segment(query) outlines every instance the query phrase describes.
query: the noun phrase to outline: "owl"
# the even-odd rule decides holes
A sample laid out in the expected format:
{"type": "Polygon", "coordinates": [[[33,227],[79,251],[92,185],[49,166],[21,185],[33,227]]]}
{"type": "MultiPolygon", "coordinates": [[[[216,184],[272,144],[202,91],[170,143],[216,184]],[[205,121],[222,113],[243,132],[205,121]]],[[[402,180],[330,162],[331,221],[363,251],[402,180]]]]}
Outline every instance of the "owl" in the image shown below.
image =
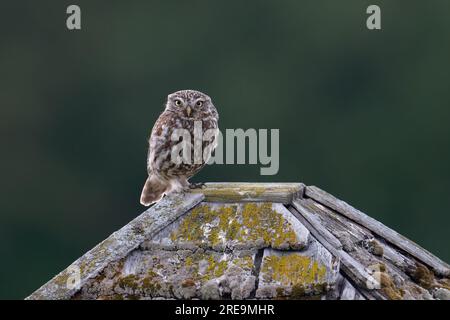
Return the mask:
{"type": "Polygon", "coordinates": [[[196,185],[188,183],[189,179],[205,166],[211,156],[211,153],[217,145],[218,125],[219,115],[209,96],[198,91],[192,90],[182,90],[168,95],[164,110],[155,123],[149,138],[149,148],[147,160],[147,168],[148,176],[142,191],[140,201],[142,205],[148,206],[158,201],[166,194],[173,192],[187,189],[196,185]]]}

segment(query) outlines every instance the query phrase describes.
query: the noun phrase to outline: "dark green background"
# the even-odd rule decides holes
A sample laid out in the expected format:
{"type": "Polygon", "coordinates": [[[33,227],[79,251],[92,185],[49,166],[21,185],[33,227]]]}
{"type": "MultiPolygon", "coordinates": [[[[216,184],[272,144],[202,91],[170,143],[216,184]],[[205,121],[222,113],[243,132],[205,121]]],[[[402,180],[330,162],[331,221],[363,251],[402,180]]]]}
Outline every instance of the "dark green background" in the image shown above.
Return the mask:
{"type": "Polygon", "coordinates": [[[8,0],[0,4],[0,127],[1,151],[0,202],[0,298],[24,298],[89,249],[143,211],[138,201],[146,173],[147,136],[168,93],[181,89],[191,88],[206,92],[212,97],[221,115],[220,128],[280,128],[280,170],[278,176],[259,176],[259,166],[208,166],[195,181],[297,181],[317,185],[343,199],[422,245],[445,260],[450,261],[449,237],[450,185],[450,1],[297,1],[16,1],[8,0]],[[370,31],[365,28],[366,7],[374,2],[382,7],[382,31],[370,31]],[[82,31],[67,31],[65,24],[67,4],[78,3],[82,10],[82,31]]]}

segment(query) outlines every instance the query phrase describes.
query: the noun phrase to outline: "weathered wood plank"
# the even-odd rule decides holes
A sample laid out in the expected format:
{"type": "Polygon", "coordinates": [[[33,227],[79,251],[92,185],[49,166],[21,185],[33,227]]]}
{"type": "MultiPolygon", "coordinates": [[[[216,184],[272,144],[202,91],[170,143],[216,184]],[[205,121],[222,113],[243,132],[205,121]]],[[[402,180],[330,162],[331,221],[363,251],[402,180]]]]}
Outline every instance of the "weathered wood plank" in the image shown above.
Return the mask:
{"type": "Polygon", "coordinates": [[[362,294],[346,279],[343,279],[342,285],[341,287],[340,300],[366,300],[362,294]]]}
{"type": "Polygon", "coordinates": [[[232,183],[206,183],[204,188],[194,189],[193,188],[192,193],[202,193],[205,197],[205,201],[210,202],[274,202],[286,204],[290,203],[294,196],[302,195],[305,187],[303,183],[232,183]]]}
{"type": "Polygon", "coordinates": [[[68,299],[91,278],[95,277],[109,264],[122,258],[135,249],[146,239],[151,238],[166,226],[174,221],[190,209],[200,203],[205,197],[201,194],[189,194],[177,193],[166,197],[133,220],[124,227],[112,234],[106,239],[73,263],[66,269],[60,273],[29,296],[27,299],[34,300],[48,299],[53,300],[68,299]],[[79,287],[71,286],[70,280],[79,277],[79,287]]]}
{"type": "Polygon", "coordinates": [[[291,212],[282,204],[277,203],[273,203],[272,208],[278,213],[282,215],[285,220],[289,222],[297,236],[297,240],[300,246],[296,246],[303,248],[307,247],[310,240],[310,232],[299,220],[292,216],[291,212]]]}
{"type": "Polygon", "coordinates": [[[140,248],[147,250],[154,248],[162,248],[170,250],[202,248],[206,250],[226,251],[233,250],[255,250],[267,247],[282,250],[299,250],[308,246],[310,233],[287,209],[282,203],[221,203],[203,202],[168,226],[152,238],[142,243],[140,248]],[[190,225],[188,231],[181,226],[190,225]],[[295,240],[288,236],[295,234],[295,240]],[[216,237],[211,237],[211,233],[216,234],[216,237]],[[231,229],[235,229],[232,233],[228,233],[231,229]],[[232,227],[228,222],[233,222],[232,227]]]}
{"type": "Polygon", "coordinates": [[[315,186],[308,186],[305,190],[305,195],[330,208],[352,220],[370,230],[394,245],[410,254],[414,257],[430,267],[431,267],[436,274],[444,276],[450,276],[450,269],[449,265],[425,249],[378,221],[370,217],[343,201],[336,198],[330,194],[322,190],[315,186]]]}
{"type": "Polygon", "coordinates": [[[302,222],[306,222],[322,237],[330,244],[336,249],[341,249],[342,245],[340,241],[330,232],[329,232],[315,216],[313,212],[308,209],[304,204],[304,203],[298,200],[293,200],[292,205],[298,210],[292,212],[294,216],[295,216],[302,222]]]}
{"type": "MultiPolygon", "coordinates": [[[[390,244],[386,243],[385,239],[381,237],[376,238],[374,233],[352,220],[321,204],[310,198],[306,198],[296,201],[301,203],[307,210],[319,220],[323,227],[334,235],[343,245],[343,250],[352,258],[361,264],[372,277],[377,281],[372,285],[370,281],[368,282],[375,290],[367,290],[361,288],[361,293],[368,299],[401,299],[403,298],[426,299],[429,295],[425,288],[420,288],[408,275],[410,269],[415,267],[416,261],[408,254],[402,255],[403,250],[394,247],[390,244]]],[[[343,264],[343,273],[346,274],[349,272],[343,264]]],[[[347,278],[353,279],[350,274],[347,278]]]]}
{"type": "Polygon", "coordinates": [[[369,290],[372,290],[377,282],[369,273],[367,269],[360,263],[343,250],[341,248],[340,242],[326,229],[315,221],[314,225],[309,222],[314,221],[306,219],[297,209],[298,208],[304,212],[306,212],[298,200],[294,200],[292,205],[289,209],[293,215],[299,219],[310,231],[313,236],[328,250],[335,256],[340,259],[341,265],[341,270],[358,285],[369,290]]]}
{"type": "Polygon", "coordinates": [[[363,288],[359,288],[359,290],[363,297],[368,300],[389,300],[379,291],[381,290],[368,290],[363,288]]]}
{"type": "Polygon", "coordinates": [[[334,290],[328,292],[326,298],[328,300],[387,300],[382,296],[375,290],[370,291],[360,288],[355,285],[340,273],[336,282],[336,286],[332,289],[334,290]]]}
{"type": "Polygon", "coordinates": [[[343,244],[343,250],[347,252],[357,260],[367,266],[373,264],[375,260],[391,266],[397,270],[391,270],[394,274],[399,272],[403,273],[399,276],[402,278],[408,277],[404,274],[409,270],[415,268],[417,261],[413,257],[389,243],[383,238],[378,236],[374,233],[356,222],[321,204],[310,198],[298,200],[321,220],[322,225],[334,235],[343,244]]]}
{"type": "Polygon", "coordinates": [[[309,198],[299,200],[303,206],[320,220],[321,224],[341,242],[344,250],[348,252],[353,250],[353,248],[366,238],[373,238],[372,232],[356,223],[317,202],[309,198]]]}
{"type": "Polygon", "coordinates": [[[388,261],[394,265],[401,270],[406,272],[407,270],[412,269],[416,267],[416,263],[413,259],[408,256],[406,256],[401,253],[397,250],[391,247],[390,245],[380,242],[379,245],[383,250],[383,257],[388,261]]]}
{"type": "Polygon", "coordinates": [[[339,275],[339,259],[335,258],[325,247],[316,240],[312,238],[309,247],[301,251],[293,251],[275,250],[271,248],[264,249],[261,268],[259,275],[259,285],[256,293],[256,297],[265,299],[283,296],[299,299],[299,293],[294,291],[293,287],[302,288],[301,296],[316,295],[326,294],[326,289],[334,287],[339,275]],[[282,271],[295,269],[299,261],[303,261],[301,273],[307,276],[300,276],[298,272],[290,272],[282,271]],[[321,276],[316,270],[323,268],[321,276]],[[276,270],[278,265],[282,265],[279,270],[276,270]],[[271,265],[274,260],[278,262],[271,265]]]}
{"type": "Polygon", "coordinates": [[[367,290],[372,290],[376,288],[379,284],[377,280],[372,277],[367,268],[360,263],[352,257],[346,252],[342,250],[336,251],[336,255],[340,258],[342,266],[342,271],[360,287],[367,290]]]}

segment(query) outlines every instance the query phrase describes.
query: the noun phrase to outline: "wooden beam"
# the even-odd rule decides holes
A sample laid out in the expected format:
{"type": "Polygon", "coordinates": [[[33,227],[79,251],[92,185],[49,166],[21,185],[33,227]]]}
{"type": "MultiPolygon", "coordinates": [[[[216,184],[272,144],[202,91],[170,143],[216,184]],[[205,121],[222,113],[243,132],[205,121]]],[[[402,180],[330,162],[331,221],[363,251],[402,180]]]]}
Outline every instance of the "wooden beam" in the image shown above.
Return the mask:
{"type": "Polygon", "coordinates": [[[289,209],[293,215],[299,219],[309,230],[314,237],[329,251],[340,260],[342,273],[343,272],[359,286],[368,290],[373,290],[373,284],[377,282],[369,273],[367,269],[363,265],[353,258],[346,252],[342,250],[342,246],[337,238],[334,237],[330,232],[320,225],[320,222],[316,221],[310,219],[311,213],[305,213],[306,211],[299,201],[294,200],[291,207],[289,209]],[[310,223],[311,221],[315,224],[314,225],[310,223]],[[303,215],[298,211],[302,211],[303,215]],[[309,218],[305,218],[306,215],[309,218]]]}
{"type": "Polygon", "coordinates": [[[323,226],[318,217],[316,217],[314,213],[310,210],[299,200],[295,200],[291,203],[298,211],[291,211],[293,215],[303,223],[307,223],[322,237],[330,244],[336,249],[338,250],[342,249],[342,245],[340,241],[329,231],[323,226]]]}
{"type": "Polygon", "coordinates": [[[294,196],[302,196],[305,186],[301,183],[232,183],[206,183],[204,188],[194,189],[193,188],[192,193],[202,193],[205,197],[205,201],[210,202],[274,202],[288,204],[293,200],[294,196]]]}
{"type": "Polygon", "coordinates": [[[450,269],[449,265],[425,249],[391,229],[383,224],[360,211],[343,201],[336,198],[330,194],[322,190],[315,186],[307,186],[305,192],[305,196],[311,198],[320,203],[332,209],[373,232],[383,238],[387,241],[410,254],[414,257],[430,267],[436,274],[447,277],[450,276],[450,269]]]}

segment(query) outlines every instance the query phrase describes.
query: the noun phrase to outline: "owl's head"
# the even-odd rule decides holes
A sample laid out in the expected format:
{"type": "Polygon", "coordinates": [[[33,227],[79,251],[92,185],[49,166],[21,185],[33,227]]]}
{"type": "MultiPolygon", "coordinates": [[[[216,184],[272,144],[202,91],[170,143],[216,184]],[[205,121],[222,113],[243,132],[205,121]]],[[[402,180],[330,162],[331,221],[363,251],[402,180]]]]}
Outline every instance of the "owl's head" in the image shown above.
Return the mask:
{"type": "Polygon", "coordinates": [[[174,112],[188,118],[199,119],[203,118],[208,115],[211,115],[218,118],[217,112],[209,96],[201,92],[194,90],[181,90],[168,95],[167,100],[166,106],[166,110],[174,112]]]}

